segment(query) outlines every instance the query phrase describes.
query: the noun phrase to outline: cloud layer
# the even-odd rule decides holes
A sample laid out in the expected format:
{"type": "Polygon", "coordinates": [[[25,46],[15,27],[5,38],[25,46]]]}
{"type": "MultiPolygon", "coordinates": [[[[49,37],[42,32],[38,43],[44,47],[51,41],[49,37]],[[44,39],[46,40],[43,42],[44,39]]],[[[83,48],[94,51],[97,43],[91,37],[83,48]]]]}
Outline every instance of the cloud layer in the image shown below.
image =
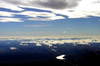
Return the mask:
{"type": "MultiPolygon", "coordinates": [[[[68,43],[66,44],[73,44],[73,46],[77,46],[78,44],[85,45],[91,45],[91,43],[100,43],[100,37],[82,37],[78,38],[74,37],[73,39],[73,37],[67,38],[56,38],[58,37],[55,38],[51,37],[53,38],[48,37],[50,38],[45,37],[47,38],[40,37],[42,38],[27,38],[23,37],[22,39],[22,37],[20,38],[16,37],[18,38],[13,37],[15,38],[10,37],[12,38],[0,38],[0,41],[11,40],[16,40],[20,42],[19,46],[20,45],[25,46],[30,46],[27,44],[31,43],[29,44],[36,44],[36,46],[40,46],[45,45],[50,46],[54,46],[54,48],[58,48],[57,47],[53,45],[59,45],[68,43]]],[[[12,48],[14,48],[13,46],[12,48]]],[[[8,44],[8,43],[7,42],[7,44],[8,44]]]]}
{"type": "Polygon", "coordinates": [[[76,46],[77,44],[90,45],[90,43],[100,43],[100,38],[56,38],[58,39],[53,38],[52,39],[48,38],[44,39],[46,38],[42,39],[35,39],[28,41],[23,41],[25,40],[21,41],[21,44],[26,43],[34,43],[38,46],[39,45],[40,46],[42,44],[50,46],[56,45],[57,44],[58,45],[67,43],[70,44],[70,43],[74,45],[72,46],[76,46]]]}
{"type": "Polygon", "coordinates": [[[0,22],[24,22],[19,18],[7,18],[5,17],[3,18],[4,17],[0,18],[0,22]]]}
{"type": "Polygon", "coordinates": [[[12,12],[0,11],[0,16],[5,16],[12,17],[13,15],[13,13],[12,12]]]}
{"type": "MultiPolygon", "coordinates": [[[[91,16],[100,17],[100,3],[98,1],[94,0],[87,0],[89,1],[85,0],[0,0],[0,8],[9,9],[13,11],[17,11],[19,13],[11,12],[0,11],[0,16],[7,17],[7,18],[9,17],[13,17],[17,15],[15,14],[20,15],[24,15],[24,16],[29,18],[26,20],[35,20],[44,21],[48,21],[60,19],[66,19],[65,17],[61,16],[57,16],[57,14],[59,14],[64,15],[69,17],[67,18],[89,18],[89,16],[91,16]],[[27,11],[23,8],[29,8],[33,9],[46,10],[51,11],[50,13],[48,12],[38,12],[33,10],[29,11],[27,9],[27,11]],[[41,18],[37,16],[45,17],[47,18],[41,18]],[[31,17],[33,18],[30,18],[31,17]]],[[[4,22],[5,21],[0,21],[0,22],[4,22]]],[[[2,20],[1,17],[0,19],[2,20]]],[[[7,22],[6,20],[5,22],[7,22]]],[[[19,23],[19,20],[18,21],[19,23]]]]}
{"type": "Polygon", "coordinates": [[[62,9],[75,7],[77,6],[79,0],[45,0],[47,1],[42,2],[44,1],[38,1],[37,4],[43,7],[54,9],[62,9]]]}

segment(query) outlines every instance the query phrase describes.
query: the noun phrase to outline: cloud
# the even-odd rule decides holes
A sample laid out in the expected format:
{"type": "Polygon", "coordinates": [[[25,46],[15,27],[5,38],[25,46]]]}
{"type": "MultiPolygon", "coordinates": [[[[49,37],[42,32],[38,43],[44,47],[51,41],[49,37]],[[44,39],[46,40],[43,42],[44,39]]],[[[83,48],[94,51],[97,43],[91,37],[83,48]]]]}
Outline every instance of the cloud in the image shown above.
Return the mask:
{"type": "Polygon", "coordinates": [[[26,27],[43,27],[50,26],[52,25],[23,25],[26,27]]]}
{"type": "MultiPolygon", "coordinates": [[[[55,15],[58,14],[64,15],[69,17],[67,18],[89,18],[89,16],[91,16],[100,17],[100,6],[99,2],[98,2],[94,0],[87,0],[89,1],[85,0],[0,0],[0,7],[3,8],[10,9],[16,11],[22,11],[18,14],[21,15],[26,15],[28,17],[36,17],[34,18],[30,18],[27,20],[40,20],[44,21],[48,20],[47,21],[60,19],[61,18],[57,18],[59,17],[55,15]],[[39,12],[27,11],[26,12],[24,8],[32,8],[43,10],[47,10],[51,11],[51,13],[43,12],[39,12]],[[37,16],[48,17],[50,18],[40,18],[37,16]]],[[[9,16],[11,16],[10,14],[9,16]]],[[[61,19],[63,19],[62,17],[61,19]]]]}
{"type": "Polygon", "coordinates": [[[28,46],[28,44],[23,44],[23,46],[28,46]]]}
{"type": "Polygon", "coordinates": [[[44,1],[40,1],[36,2],[37,4],[43,7],[54,9],[62,9],[75,7],[77,6],[79,0],[48,0],[44,1]]]}
{"type": "Polygon", "coordinates": [[[30,11],[23,11],[25,12],[17,13],[15,14],[24,15],[28,17],[35,17],[33,18],[28,18],[28,20],[33,20],[44,21],[48,21],[60,19],[65,19],[65,17],[61,16],[55,16],[57,15],[53,13],[43,12],[30,11]],[[41,17],[41,18],[40,19],[40,17],[41,17]],[[43,18],[44,17],[46,18],[43,18]]]}
{"type": "MultiPolygon", "coordinates": [[[[43,38],[45,39],[41,38],[43,39],[39,38],[41,39],[37,38],[39,39],[35,39],[28,41],[24,41],[24,40],[20,42],[23,43],[34,43],[39,45],[43,44],[51,47],[52,46],[57,45],[55,44],[59,45],[67,43],[70,44],[70,43],[74,45],[72,46],[77,46],[77,44],[86,45],[90,45],[90,43],[100,43],[100,38],[55,38],[57,39],[53,38],[43,38]],[[48,41],[48,39],[49,39],[49,40],[48,41]],[[61,40],[60,41],[60,39],[61,39],[61,40]]],[[[56,46],[55,48],[57,48],[56,46]]]]}
{"type": "Polygon", "coordinates": [[[10,17],[15,16],[13,14],[15,13],[3,11],[0,11],[0,16],[5,16],[10,17]]]}
{"type": "Polygon", "coordinates": [[[93,3],[96,1],[92,0],[87,0],[89,1],[85,0],[81,0],[83,1],[80,1],[78,6],[75,8],[71,9],[67,9],[60,11],[61,10],[57,11],[53,11],[53,13],[60,14],[62,14],[68,16],[68,18],[89,18],[89,16],[91,16],[100,17],[100,4],[98,3],[93,3]],[[73,12],[68,11],[70,10],[73,10],[73,12]]]}
{"type": "Polygon", "coordinates": [[[10,47],[11,50],[16,50],[18,48],[14,47],[10,47]]]}
{"type": "Polygon", "coordinates": [[[42,12],[30,11],[23,11],[25,12],[17,13],[15,14],[22,15],[26,15],[28,17],[39,17],[37,16],[46,17],[52,17],[57,16],[55,14],[46,12],[42,12]]]}
{"type": "Polygon", "coordinates": [[[0,0],[0,8],[6,8],[6,9],[10,9],[15,11],[23,11],[24,9],[20,8],[20,7],[16,6],[16,4],[12,4],[12,3],[6,2],[5,0],[2,1],[2,0],[0,0]],[[5,2],[4,2],[5,1],[5,2]]]}
{"type": "Polygon", "coordinates": [[[36,46],[43,46],[41,44],[37,43],[36,46]]]}
{"type": "Polygon", "coordinates": [[[57,56],[56,58],[61,60],[65,60],[65,57],[64,59],[65,55],[59,55],[61,56],[57,56]]]}
{"type": "Polygon", "coordinates": [[[14,18],[4,17],[0,17],[0,22],[24,22],[19,18],[14,18]]]}
{"type": "Polygon", "coordinates": [[[30,18],[27,20],[31,20],[44,21],[48,21],[60,19],[65,19],[65,17],[61,16],[56,16],[54,17],[41,18],[37,17],[35,18],[30,18]]]}
{"type": "Polygon", "coordinates": [[[30,18],[27,20],[31,20],[42,21],[51,21],[53,19],[47,18],[40,18],[36,17],[38,18],[30,18]]]}
{"type": "Polygon", "coordinates": [[[59,38],[55,37],[54,39],[54,37],[50,38],[49,36],[49,38],[45,37],[46,38],[40,37],[42,38],[37,37],[39,38],[29,37],[31,38],[27,37],[28,38],[22,37],[24,38],[20,37],[22,38],[16,37],[18,38],[14,38],[10,37],[12,38],[7,38],[5,39],[1,38],[0,40],[4,41],[7,40],[16,40],[20,41],[20,44],[18,45],[27,46],[28,46],[28,43],[35,43],[37,47],[38,46],[42,46],[43,44],[49,46],[54,46],[52,47],[57,48],[57,47],[53,45],[58,45],[67,44],[65,43],[69,44],[73,44],[73,46],[77,46],[77,44],[86,45],[90,45],[92,43],[100,43],[100,37],[78,37],[80,38],[73,37],[75,38],[71,37],[67,38],[62,37],[64,38],[59,38]],[[29,40],[26,40],[27,39],[29,40]]]}
{"type": "Polygon", "coordinates": [[[56,9],[62,9],[69,8],[77,6],[77,5],[80,0],[26,0],[22,1],[14,0],[7,1],[9,0],[4,0],[2,1],[8,3],[22,7],[20,6],[22,6],[26,7],[24,6],[28,7],[26,6],[30,7],[34,7],[32,8],[37,7],[47,8],[56,9]]]}

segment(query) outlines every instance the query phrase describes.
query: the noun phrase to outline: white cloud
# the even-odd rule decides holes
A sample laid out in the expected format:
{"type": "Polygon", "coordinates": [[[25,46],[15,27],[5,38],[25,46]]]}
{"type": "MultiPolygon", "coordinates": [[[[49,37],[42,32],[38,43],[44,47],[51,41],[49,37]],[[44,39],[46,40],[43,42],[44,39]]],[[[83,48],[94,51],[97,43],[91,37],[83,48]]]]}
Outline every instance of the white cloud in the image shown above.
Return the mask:
{"type": "Polygon", "coordinates": [[[77,44],[79,44],[83,45],[81,44],[86,45],[90,45],[90,43],[100,43],[100,37],[83,37],[85,38],[81,37],[77,38],[76,37],[72,38],[74,37],[66,38],[52,38],[48,37],[50,38],[45,37],[47,38],[40,37],[42,38],[37,37],[39,38],[34,38],[33,40],[33,37],[29,38],[26,39],[31,39],[29,40],[31,41],[25,41],[27,40],[23,38],[26,38],[24,37],[22,38],[12,38],[14,39],[10,38],[6,38],[6,39],[1,38],[0,40],[4,41],[5,40],[16,40],[21,41],[19,45],[26,46],[28,46],[28,43],[35,43],[37,47],[38,46],[42,46],[42,44],[49,46],[54,46],[52,47],[57,48],[57,47],[53,45],[57,45],[55,44],[59,45],[66,44],[64,43],[70,44],[70,43],[74,45],[72,46],[77,46],[77,44]],[[48,39],[49,39],[49,40],[48,41],[48,39]],[[61,40],[60,41],[60,39],[61,39],[61,40]]]}
{"type": "Polygon", "coordinates": [[[16,50],[18,48],[14,47],[10,47],[11,50],[16,50]]]}
{"type": "Polygon", "coordinates": [[[57,16],[55,14],[46,12],[42,12],[30,11],[25,11],[17,14],[21,15],[25,15],[29,17],[39,17],[37,16],[46,17],[52,17],[57,16]]]}
{"type": "Polygon", "coordinates": [[[9,2],[3,2],[6,0],[1,1],[3,0],[0,0],[0,7],[3,8],[10,9],[16,11],[20,11],[25,10],[19,7],[15,5],[17,4],[7,3],[9,2]]]}
{"type": "Polygon", "coordinates": [[[24,45],[22,43],[18,45],[24,45]]]}
{"type": "Polygon", "coordinates": [[[19,18],[13,18],[5,17],[1,17],[0,20],[0,22],[24,22],[19,18]]]}
{"type": "MultiPolygon", "coordinates": [[[[24,46],[28,46],[28,44],[23,44],[22,42],[18,45],[24,46]]],[[[27,43],[28,43],[28,42],[27,41],[27,43]]]]}
{"type": "Polygon", "coordinates": [[[79,5],[75,8],[71,9],[66,9],[62,11],[61,10],[57,11],[52,11],[55,13],[62,14],[68,16],[70,18],[88,18],[88,16],[93,16],[100,17],[100,3],[93,3],[96,1],[92,0],[87,0],[89,1],[85,0],[81,0],[83,1],[80,1],[79,5]],[[73,12],[68,11],[70,10],[73,10],[73,12]]]}
{"type": "MultiPolygon", "coordinates": [[[[100,43],[100,38],[84,38],[82,39],[78,38],[73,40],[73,38],[62,38],[62,40],[58,40],[60,39],[58,37],[56,40],[53,38],[49,40],[43,39],[36,40],[35,38],[35,40],[27,41],[23,41],[20,43],[37,43],[35,44],[39,45],[43,44],[49,46],[57,45],[55,44],[59,45],[67,43],[70,44],[70,43],[74,45],[72,46],[77,46],[77,44],[90,45],[90,43],[100,43]]],[[[58,48],[56,47],[54,46],[54,48],[58,48]]]]}
{"type": "Polygon", "coordinates": [[[12,17],[14,13],[10,12],[2,11],[0,11],[0,16],[3,16],[12,17]]]}
{"type": "Polygon", "coordinates": [[[37,43],[36,46],[43,46],[41,44],[37,43]]]}
{"type": "Polygon", "coordinates": [[[28,46],[28,44],[23,44],[23,46],[28,46]]]}
{"type": "Polygon", "coordinates": [[[65,57],[64,59],[65,55],[59,55],[61,56],[57,56],[56,58],[61,60],[65,60],[65,57]]]}
{"type": "Polygon", "coordinates": [[[60,19],[65,19],[65,17],[61,16],[55,16],[57,15],[53,13],[43,12],[30,11],[24,11],[26,12],[16,13],[17,14],[22,15],[26,15],[28,17],[33,17],[35,18],[30,18],[27,20],[33,20],[44,21],[48,21],[60,19]],[[46,17],[44,18],[39,18],[41,17],[46,17]]]}
{"type": "Polygon", "coordinates": [[[52,17],[50,18],[45,18],[47,19],[41,18],[32,18],[32,19],[30,18],[29,20],[43,20],[41,21],[48,20],[52,20],[61,19],[57,17],[54,18],[55,14],[60,14],[68,16],[68,18],[90,18],[87,16],[93,16],[100,17],[100,3],[98,2],[96,1],[98,0],[0,0],[0,7],[9,9],[17,11],[20,11],[25,10],[20,7],[30,8],[34,8],[39,9],[52,11],[52,13],[39,12],[35,12],[27,11],[20,13],[21,15],[25,15],[29,17],[35,17],[39,16],[46,17],[44,16],[48,17],[52,17]]]}
{"type": "Polygon", "coordinates": [[[26,27],[41,27],[50,26],[52,25],[23,25],[26,27]]]}
{"type": "Polygon", "coordinates": [[[60,19],[65,19],[65,17],[61,16],[56,16],[54,17],[42,18],[37,17],[35,18],[30,18],[27,20],[33,20],[44,21],[48,21],[60,19]]]}
{"type": "Polygon", "coordinates": [[[65,19],[65,17],[61,16],[56,16],[54,17],[48,18],[52,20],[61,19],[65,19]]]}

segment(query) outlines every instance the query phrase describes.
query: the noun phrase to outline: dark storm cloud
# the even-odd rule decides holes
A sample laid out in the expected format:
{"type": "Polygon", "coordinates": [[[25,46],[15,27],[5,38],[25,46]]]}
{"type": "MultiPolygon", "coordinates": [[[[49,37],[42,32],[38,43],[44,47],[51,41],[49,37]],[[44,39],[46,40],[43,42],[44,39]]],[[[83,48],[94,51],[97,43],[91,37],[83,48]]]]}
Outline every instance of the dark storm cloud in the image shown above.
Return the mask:
{"type": "Polygon", "coordinates": [[[62,9],[74,7],[78,5],[78,1],[80,0],[67,0],[69,1],[63,0],[48,0],[45,2],[38,1],[38,4],[45,7],[55,9],[62,9]]]}
{"type": "Polygon", "coordinates": [[[16,0],[2,0],[4,1],[12,4],[19,5],[27,6],[36,7],[42,7],[54,9],[62,9],[75,7],[79,4],[77,3],[81,0],[22,0],[24,1],[16,0]]]}

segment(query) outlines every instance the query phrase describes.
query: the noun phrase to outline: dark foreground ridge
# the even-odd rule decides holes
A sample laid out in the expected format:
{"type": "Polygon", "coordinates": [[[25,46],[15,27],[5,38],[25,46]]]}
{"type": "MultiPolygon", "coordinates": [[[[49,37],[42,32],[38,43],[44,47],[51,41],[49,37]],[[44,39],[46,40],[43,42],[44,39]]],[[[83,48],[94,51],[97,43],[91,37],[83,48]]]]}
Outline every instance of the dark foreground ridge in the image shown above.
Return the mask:
{"type": "Polygon", "coordinates": [[[100,43],[92,43],[89,45],[78,45],[78,44],[74,46],[73,44],[66,44],[68,43],[57,45],[59,44],[54,45],[50,47],[50,46],[43,45],[41,46],[37,46],[30,44],[26,43],[29,45],[27,46],[20,46],[18,42],[14,41],[10,41],[13,43],[11,44],[7,44],[5,43],[9,41],[1,41],[0,44],[0,66],[100,66],[100,43]],[[55,58],[60,55],[65,55],[65,60],[62,60],[55,58]],[[17,47],[17,49],[8,49],[11,47],[17,47]],[[58,48],[55,48],[56,47],[58,48]]]}
{"type": "Polygon", "coordinates": [[[54,65],[61,66],[91,66],[91,65],[95,66],[99,66],[100,65],[99,60],[100,62],[100,51],[94,51],[96,52],[92,51],[85,51],[81,52],[81,50],[79,53],[79,51],[76,53],[72,53],[74,54],[67,55],[63,58],[65,58],[65,60],[60,60],[56,59],[54,55],[50,54],[45,54],[45,55],[41,53],[32,53],[34,54],[26,53],[28,54],[24,53],[14,54],[16,53],[8,55],[0,55],[0,66],[20,66],[18,65],[25,66],[42,66],[40,65],[45,66],[49,66],[47,65],[52,66],[56,66],[54,65]],[[83,53],[84,52],[86,53],[83,53]]]}

